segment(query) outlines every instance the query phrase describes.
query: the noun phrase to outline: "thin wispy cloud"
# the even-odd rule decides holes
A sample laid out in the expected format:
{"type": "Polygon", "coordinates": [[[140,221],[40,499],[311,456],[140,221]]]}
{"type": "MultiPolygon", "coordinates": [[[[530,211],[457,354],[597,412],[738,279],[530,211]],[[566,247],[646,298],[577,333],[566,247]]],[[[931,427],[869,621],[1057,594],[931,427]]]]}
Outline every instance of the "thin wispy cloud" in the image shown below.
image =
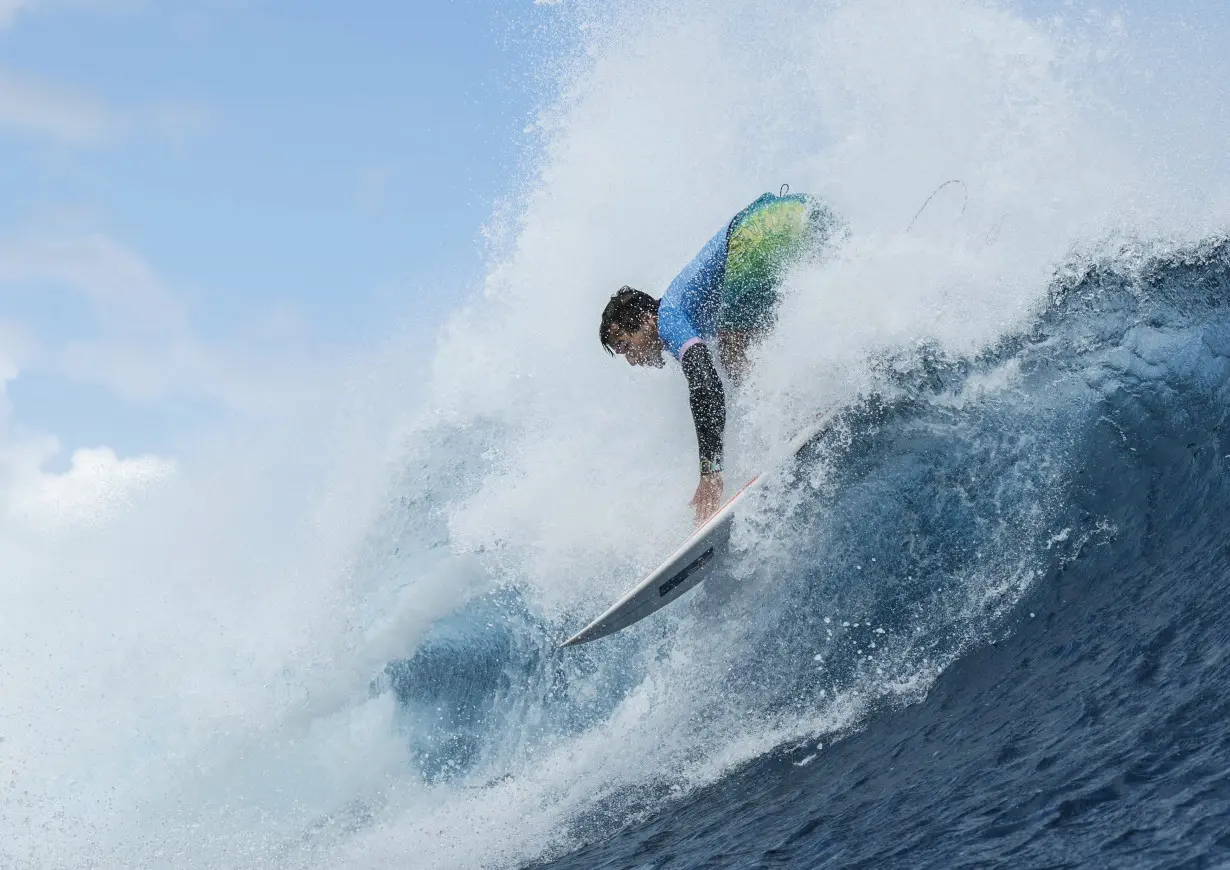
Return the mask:
{"type": "Polygon", "coordinates": [[[364,207],[372,208],[384,204],[387,200],[396,184],[404,174],[403,167],[393,162],[382,162],[364,166],[359,172],[355,190],[355,200],[364,207]]]}
{"type": "Polygon", "coordinates": [[[174,144],[184,144],[207,136],[217,131],[218,121],[216,110],[204,103],[182,100],[157,104],[148,110],[145,125],[174,144]]]}
{"type": "MultiPolygon", "coordinates": [[[[14,320],[0,316],[0,384],[14,376],[5,374],[11,368],[13,372],[38,353],[38,344],[23,325],[14,320]]],[[[0,418],[2,418],[3,406],[0,402],[0,418]]]]}
{"type": "Polygon", "coordinates": [[[186,144],[212,134],[217,128],[217,114],[212,107],[199,101],[183,100],[164,100],[148,106],[118,110],[99,98],[27,75],[0,68],[0,137],[6,132],[52,139],[66,145],[93,146],[113,141],[125,134],[160,138],[173,144],[186,144]]]}
{"type": "Polygon", "coordinates": [[[151,266],[138,253],[100,232],[53,232],[27,233],[0,242],[0,283],[15,291],[36,292],[48,286],[82,296],[87,300],[102,327],[128,333],[152,333],[164,336],[186,330],[187,314],[182,303],[167,291],[151,266]]]}
{"type": "Polygon", "coordinates": [[[206,338],[195,328],[186,300],[172,289],[141,254],[102,232],[51,229],[24,233],[0,240],[0,302],[5,296],[41,299],[44,309],[40,319],[12,325],[39,337],[39,367],[77,382],[96,385],[129,402],[154,403],[173,397],[210,402],[234,410],[259,413],[303,398],[318,388],[310,374],[311,364],[298,349],[300,336],[295,331],[260,329],[253,335],[206,338]],[[64,336],[55,312],[77,300],[86,302],[91,321],[84,335],[64,336]]]}
{"type": "Polygon", "coordinates": [[[18,14],[21,10],[29,5],[29,0],[0,0],[0,28],[5,28],[11,26],[16,19],[18,14]]]}
{"type": "Polygon", "coordinates": [[[36,5],[45,9],[58,8],[72,10],[79,10],[107,14],[118,14],[133,13],[144,9],[147,4],[146,0],[0,0],[0,29],[13,26],[22,12],[31,9],[36,5]]]}
{"type": "Polygon", "coordinates": [[[0,130],[48,137],[67,144],[90,145],[105,141],[119,131],[121,124],[116,114],[103,102],[90,96],[0,68],[0,130]]]}

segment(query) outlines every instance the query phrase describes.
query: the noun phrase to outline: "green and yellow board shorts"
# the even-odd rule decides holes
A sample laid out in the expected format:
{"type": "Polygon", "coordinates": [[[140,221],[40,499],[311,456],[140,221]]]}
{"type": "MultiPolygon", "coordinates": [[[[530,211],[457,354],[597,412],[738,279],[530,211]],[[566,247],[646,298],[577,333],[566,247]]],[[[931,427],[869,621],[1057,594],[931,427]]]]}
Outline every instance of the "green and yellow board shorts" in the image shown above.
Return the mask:
{"type": "Polygon", "coordinates": [[[831,236],[836,225],[836,218],[830,210],[804,194],[793,194],[782,196],[766,193],[738,214],[728,226],[724,284],[717,325],[720,331],[746,332],[767,330],[774,324],[778,302],[778,286],[790,268],[802,258],[815,250],[831,236]]]}

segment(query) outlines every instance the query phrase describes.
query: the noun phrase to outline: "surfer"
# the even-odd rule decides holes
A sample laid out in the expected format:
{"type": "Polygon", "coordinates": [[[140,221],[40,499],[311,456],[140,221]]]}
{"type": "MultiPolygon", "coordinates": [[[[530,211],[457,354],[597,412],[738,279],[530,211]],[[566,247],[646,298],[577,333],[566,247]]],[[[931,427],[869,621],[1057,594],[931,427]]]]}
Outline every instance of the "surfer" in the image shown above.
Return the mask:
{"type": "Polygon", "coordinates": [[[611,297],[601,316],[600,341],[607,353],[621,355],[633,366],[664,367],[666,350],[679,360],[688,383],[690,404],[699,450],[699,483],[692,500],[699,526],[720,508],[724,488],[722,469],[726,410],[724,388],[707,341],[716,339],[718,360],[732,384],[738,386],[748,373],[748,349],[771,330],[776,320],[777,288],[791,263],[828,237],[837,222],[829,209],[804,194],[764,194],[740,212],[705,245],[697,256],[675,277],[660,300],[625,285],[611,297]]]}

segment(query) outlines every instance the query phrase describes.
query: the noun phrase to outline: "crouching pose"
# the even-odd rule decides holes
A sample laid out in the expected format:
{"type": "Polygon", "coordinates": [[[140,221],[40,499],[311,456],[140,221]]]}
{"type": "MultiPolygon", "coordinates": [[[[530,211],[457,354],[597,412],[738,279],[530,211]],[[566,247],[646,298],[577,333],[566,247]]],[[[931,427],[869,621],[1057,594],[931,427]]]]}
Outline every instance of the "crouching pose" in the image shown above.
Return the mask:
{"type": "Polygon", "coordinates": [[[673,280],[660,300],[626,285],[611,297],[601,316],[600,341],[608,353],[622,355],[630,365],[664,367],[664,350],[678,359],[689,386],[689,400],[699,448],[699,483],[692,500],[698,526],[719,509],[723,494],[722,462],[726,411],[724,390],[709,342],[715,342],[717,358],[733,385],[739,385],[747,373],[749,348],[775,325],[778,299],[777,287],[794,261],[829,238],[837,222],[831,211],[806,195],[763,195],[732,218],[673,280]]]}

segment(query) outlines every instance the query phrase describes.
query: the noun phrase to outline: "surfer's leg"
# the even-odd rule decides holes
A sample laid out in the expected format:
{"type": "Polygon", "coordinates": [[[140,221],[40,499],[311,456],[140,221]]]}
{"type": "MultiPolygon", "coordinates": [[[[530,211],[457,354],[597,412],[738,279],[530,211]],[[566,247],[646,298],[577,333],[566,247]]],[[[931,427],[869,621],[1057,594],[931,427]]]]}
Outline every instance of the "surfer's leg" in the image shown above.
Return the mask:
{"type": "Polygon", "coordinates": [[[798,199],[765,195],[734,219],[728,234],[724,281],[718,318],[719,348],[722,366],[736,386],[744,380],[749,370],[748,349],[774,327],[778,302],[777,286],[800,237],[806,235],[808,224],[806,204],[798,199]]]}
{"type": "Polygon", "coordinates": [[[741,385],[750,370],[748,355],[751,346],[763,338],[766,333],[762,330],[734,331],[724,330],[719,332],[719,355],[723,369],[736,387],[741,385]]]}
{"type": "Polygon", "coordinates": [[[719,346],[722,366],[737,386],[746,376],[749,368],[748,353],[750,347],[765,336],[775,326],[779,301],[778,287],[791,266],[830,237],[838,225],[834,214],[822,204],[806,195],[794,194],[780,197],[766,193],[733,219],[728,233],[724,281],[718,318],[719,346]]]}

